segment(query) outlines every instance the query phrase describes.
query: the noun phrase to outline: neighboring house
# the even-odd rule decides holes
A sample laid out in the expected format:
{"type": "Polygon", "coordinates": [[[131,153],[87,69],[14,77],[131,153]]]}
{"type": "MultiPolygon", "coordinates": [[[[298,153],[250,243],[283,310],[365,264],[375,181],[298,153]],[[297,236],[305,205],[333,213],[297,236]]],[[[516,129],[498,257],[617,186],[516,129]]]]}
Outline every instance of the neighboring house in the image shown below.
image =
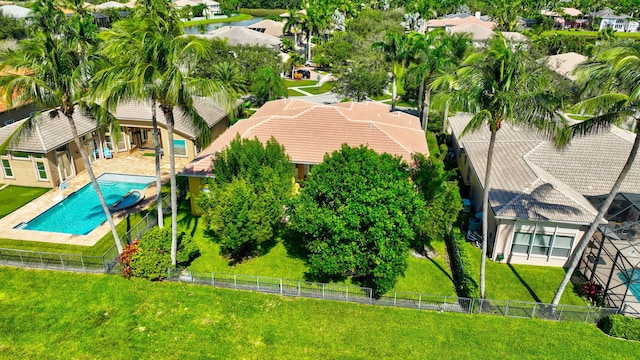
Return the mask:
{"type": "Polygon", "coordinates": [[[14,18],[19,19],[24,19],[30,17],[32,14],[32,10],[27,8],[16,5],[4,5],[0,7],[0,12],[5,16],[14,18]]]}
{"type": "Polygon", "coordinates": [[[581,17],[582,13],[580,10],[573,8],[562,8],[560,13],[554,11],[546,10],[541,10],[540,13],[541,15],[553,18],[554,22],[554,28],[559,29],[582,28],[587,28],[589,24],[589,20],[583,17],[581,17]]]}
{"type": "MultiPolygon", "coordinates": [[[[496,33],[485,26],[475,23],[471,23],[469,24],[452,26],[446,30],[449,34],[460,33],[464,33],[470,35],[472,43],[475,47],[484,47],[486,42],[496,33]]],[[[516,32],[501,32],[503,36],[513,44],[524,43],[529,39],[525,36],[516,32]]]]}
{"type": "Polygon", "coordinates": [[[444,28],[446,31],[455,26],[463,25],[476,24],[485,27],[490,30],[492,30],[498,25],[494,22],[483,20],[480,17],[478,13],[476,16],[470,16],[461,17],[457,16],[451,17],[447,17],[439,19],[430,20],[426,22],[426,27],[428,31],[430,31],[439,28],[444,28]]]}
{"type": "Polygon", "coordinates": [[[228,45],[242,45],[263,46],[272,49],[279,50],[282,41],[278,37],[255,31],[245,27],[235,26],[225,26],[214,30],[204,35],[195,35],[195,36],[207,38],[212,38],[227,39],[228,45]]]}
{"type": "Polygon", "coordinates": [[[633,32],[638,31],[639,23],[630,16],[624,14],[620,15],[616,15],[612,9],[604,9],[591,14],[591,18],[595,20],[600,18],[599,29],[612,28],[616,31],[627,32],[633,32]]]}
{"type": "Polygon", "coordinates": [[[573,72],[579,64],[587,60],[587,57],[577,53],[573,52],[568,53],[560,54],[549,56],[543,59],[548,67],[557,73],[566,78],[570,80],[576,80],[575,75],[574,77],[573,72]]]}
{"type": "Polygon", "coordinates": [[[215,154],[223,150],[238,134],[242,137],[250,139],[257,138],[264,143],[273,137],[282,145],[296,167],[295,178],[304,178],[315,164],[322,162],[325,155],[339,149],[345,143],[351,146],[366,145],[377,152],[400,156],[410,163],[412,154],[417,153],[428,155],[427,143],[418,118],[402,112],[390,112],[387,105],[371,102],[359,103],[353,102],[325,105],[299,100],[288,100],[284,99],[268,102],[249,118],[236,123],[204,150],[182,171],[181,175],[189,177],[192,206],[207,178],[212,177],[212,160],[215,154]]]}
{"type": "Polygon", "coordinates": [[[186,6],[194,7],[202,4],[206,5],[204,12],[204,16],[213,16],[221,12],[220,5],[218,2],[210,0],[178,0],[173,2],[174,6],[178,9],[182,9],[186,6]]]}
{"type": "MultiPolygon", "coordinates": [[[[3,169],[0,178],[0,183],[28,186],[47,187],[54,187],[59,185],[61,181],[73,176],[85,169],[80,154],[73,140],[67,120],[60,114],[56,117],[50,117],[54,110],[44,112],[30,136],[22,138],[17,144],[9,147],[6,155],[0,155],[3,169]]],[[[150,105],[131,102],[120,104],[114,114],[119,121],[122,132],[120,141],[114,144],[111,134],[99,131],[95,123],[80,111],[75,112],[74,117],[79,134],[92,163],[103,156],[103,150],[106,146],[115,157],[127,155],[132,151],[154,148],[150,105]]],[[[174,138],[175,156],[191,159],[200,151],[195,129],[179,109],[174,109],[174,138]]],[[[214,139],[225,131],[229,123],[229,113],[205,99],[195,99],[194,105],[198,112],[208,123],[211,133],[211,139],[214,139]]],[[[166,126],[166,122],[160,107],[157,108],[157,117],[162,149],[168,149],[166,126]]],[[[24,120],[0,128],[0,143],[3,143],[24,120]]]]}
{"type": "Polygon", "coordinates": [[[94,6],[95,9],[98,10],[111,9],[109,8],[123,9],[128,8],[130,7],[126,4],[113,1],[107,1],[109,2],[102,3],[94,6]]]}
{"type": "MultiPolygon", "coordinates": [[[[475,211],[488,211],[489,220],[488,235],[488,256],[495,261],[523,264],[555,266],[564,266],[571,252],[597,214],[596,207],[609,192],[629,154],[635,134],[614,127],[610,132],[574,139],[570,146],[562,150],[555,149],[553,142],[545,139],[535,131],[516,128],[504,122],[498,134],[495,146],[492,171],[492,189],[489,195],[490,209],[481,209],[489,136],[488,131],[477,131],[460,138],[460,134],[472,116],[461,113],[449,119],[452,132],[452,141],[463,180],[470,188],[469,198],[475,211]]],[[[640,194],[640,164],[635,164],[620,192],[637,199],[640,194]]],[[[606,218],[626,224],[626,219],[606,218]]]]}
{"type": "Polygon", "coordinates": [[[269,35],[277,37],[283,37],[283,30],[285,23],[283,22],[278,22],[270,19],[266,19],[254,24],[247,26],[249,29],[253,30],[269,35]]]}

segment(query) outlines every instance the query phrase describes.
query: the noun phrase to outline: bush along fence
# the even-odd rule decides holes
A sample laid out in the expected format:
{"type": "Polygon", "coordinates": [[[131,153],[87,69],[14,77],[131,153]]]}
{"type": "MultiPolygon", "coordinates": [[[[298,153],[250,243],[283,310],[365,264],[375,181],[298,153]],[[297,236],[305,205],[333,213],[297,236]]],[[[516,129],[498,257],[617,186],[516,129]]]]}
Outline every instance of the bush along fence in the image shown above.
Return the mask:
{"type": "Polygon", "coordinates": [[[470,256],[464,246],[465,238],[458,230],[452,228],[445,237],[446,245],[451,265],[452,274],[456,288],[456,293],[461,296],[471,298],[475,298],[480,297],[478,286],[474,279],[475,275],[470,259],[470,256]]]}
{"type": "Polygon", "coordinates": [[[167,280],[172,281],[192,283],[231,289],[247,290],[279,295],[331,300],[385,306],[437,311],[476,314],[485,314],[517,318],[530,318],[563,321],[574,321],[595,324],[607,315],[619,313],[617,308],[611,308],[565,305],[559,305],[554,307],[550,304],[510,300],[492,300],[440,295],[429,295],[416,293],[398,292],[390,293],[375,299],[371,288],[358,287],[336,284],[328,284],[268,277],[221,273],[203,273],[184,270],[169,270],[167,280]]]}

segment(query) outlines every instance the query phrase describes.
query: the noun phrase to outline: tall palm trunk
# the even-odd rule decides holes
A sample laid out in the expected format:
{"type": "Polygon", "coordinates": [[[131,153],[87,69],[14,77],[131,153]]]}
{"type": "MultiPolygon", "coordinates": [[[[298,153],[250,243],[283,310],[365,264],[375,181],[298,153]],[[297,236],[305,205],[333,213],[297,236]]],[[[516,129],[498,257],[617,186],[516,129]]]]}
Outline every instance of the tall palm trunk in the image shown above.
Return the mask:
{"type": "Polygon", "coordinates": [[[112,232],[119,255],[123,252],[123,247],[119,237],[112,217],[96,178],[91,166],[91,164],[80,139],[72,115],[65,115],[67,118],[70,125],[74,141],[79,150],[86,169],[104,212],[112,232]]]}
{"type": "Polygon", "coordinates": [[[425,80],[423,77],[420,83],[418,97],[418,113],[421,116],[424,106],[424,104],[422,100],[423,99],[425,84],[425,80]]]}
{"type": "Polygon", "coordinates": [[[393,73],[392,74],[392,103],[391,110],[392,112],[396,110],[396,98],[397,94],[396,81],[396,76],[395,72],[393,73]]]}
{"type": "MultiPolygon", "coordinates": [[[[632,148],[624,166],[621,171],[608,196],[602,204],[595,219],[591,224],[588,230],[583,236],[578,244],[572,255],[570,265],[553,298],[552,305],[558,305],[564,291],[579,263],[585,249],[603,219],[614,199],[618,193],[621,186],[636,158],[640,144],[640,137],[636,136],[632,148]]],[[[640,124],[640,119],[635,119],[636,126],[640,124]]]]}
{"type": "Polygon", "coordinates": [[[447,99],[445,106],[443,117],[443,122],[442,133],[445,134],[446,134],[448,126],[448,119],[449,111],[450,101],[451,100],[447,99]]]}
{"type": "Polygon", "coordinates": [[[155,158],[156,184],[157,214],[158,227],[163,229],[163,209],[161,187],[162,187],[160,165],[161,158],[159,153],[160,149],[159,134],[159,130],[157,125],[156,106],[155,97],[152,101],[152,124],[154,140],[155,158]]]}
{"type": "Polygon", "coordinates": [[[177,192],[175,170],[175,162],[173,136],[173,129],[174,123],[173,112],[173,108],[163,108],[163,112],[165,116],[166,120],[168,138],[170,166],[171,208],[171,231],[172,235],[171,252],[171,257],[172,265],[176,267],[177,261],[177,192]]]}
{"type": "Polygon", "coordinates": [[[311,59],[311,38],[312,34],[311,30],[308,30],[307,33],[307,50],[306,48],[307,56],[306,61],[310,61],[311,59]]]}
{"type": "Polygon", "coordinates": [[[486,266],[488,235],[488,217],[490,209],[489,204],[489,195],[491,188],[491,176],[493,156],[497,132],[497,129],[491,131],[491,135],[490,140],[487,158],[486,171],[482,204],[482,209],[483,213],[482,220],[482,239],[480,279],[480,288],[481,298],[485,299],[486,295],[485,288],[486,266]]]}
{"type": "Polygon", "coordinates": [[[431,89],[427,88],[425,89],[424,100],[422,118],[422,126],[424,131],[426,132],[429,119],[430,103],[430,90],[431,89]]]}

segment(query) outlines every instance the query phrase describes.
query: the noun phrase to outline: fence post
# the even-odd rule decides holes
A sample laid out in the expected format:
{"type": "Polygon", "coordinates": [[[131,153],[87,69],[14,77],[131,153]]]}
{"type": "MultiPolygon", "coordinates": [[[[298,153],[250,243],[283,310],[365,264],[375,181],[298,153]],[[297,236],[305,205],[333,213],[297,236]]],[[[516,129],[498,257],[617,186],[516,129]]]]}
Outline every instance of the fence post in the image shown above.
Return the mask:
{"type": "Polygon", "coordinates": [[[81,262],[83,270],[85,269],[84,261],[83,260],[84,256],[82,255],[79,257],[81,258],[81,262]]]}
{"type": "Polygon", "coordinates": [[[234,288],[237,288],[237,285],[236,274],[234,274],[234,288]]]}
{"type": "Polygon", "coordinates": [[[189,271],[192,284],[193,282],[194,284],[194,279],[193,272],[191,271],[189,271]]]}
{"type": "Polygon", "coordinates": [[[590,305],[588,308],[587,316],[586,314],[585,322],[587,322],[589,318],[590,312],[592,307],[590,305]]]}
{"type": "Polygon", "coordinates": [[[212,286],[216,287],[215,286],[215,273],[212,272],[212,286]]]}
{"type": "Polygon", "coordinates": [[[322,298],[325,299],[325,285],[323,282],[322,287],[322,298]]]}
{"type": "Polygon", "coordinates": [[[281,277],[280,280],[280,295],[283,295],[283,281],[281,277]]]}
{"type": "Polygon", "coordinates": [[[299,280],[298,285],[298,296],[302,295],[301,294],[301,283],[299,280]]]}
{"type": "Polygon", "coordinates": [[[168,279],[171,279],[172,275],[171,273],[171,269],[169,266],[167,269],[168,279]]]}
{"type": "Polygon", "coordinates": [[[259,283],[259,276],[256,276],[257,288],[258,292],[260,290],[259,283]]]}
{"type": "Polygon", "coordinates": [[[349,301],[348,296],[348,289],[349,289],[347,285],[346,290],[346,301],[348,302],[349,301]]]}
{"type": "Polygon", "coordinates": [[[42,257],[42,253],[38,253],[40,258],[42,267],[45,268],[44,262],[42,257]]]}
{"type": "Polygon", "coordinates": [[[443,311],[446,310],[447,306],[447,296],[444,296],[444,301],[442,309],[443,311]]]}
{"type": "Polygon", "coordinates": [[[504,316],[507,317],[508,317],[508,312],[510,301],[511,300],[508,300],[505,308],[505,312],[504,316]]]}
{"type": "Polygon", "coordinates": [[[394,300],[393,304],[395,308],[396,305],[397,297],[397,292],[394,292],[394,300]]]}
{"type": "Polygon", "coordinates": [[[535,318],[535,312],[537,303],[534,303],[534,305],[532,311],[531,318],[535,318]]]}
{"type": "Polygon", "coordinates": [[[24,265],[24,262],[21,252],[18,252],[19,255],[21,260],[21,264],[24,265]]]}
{"type": "Polygon", "coordinates": [[[557,319],[555,320],[561,320],[563,311],[564,309],[564,303],[561,308],[560,312],[557,319]]]}
{"type": "MultiPolygon", "coordinates": [[[[61,263],[63,269],[65,269],[64,262],[62,258],[62,254],[59,255],[59,256],[61,263]]],[[[22,260],[22,255],[21,258],[22,260]]]]}
{"type": "Polygon", "coordinates": [[[418,309],[421,309],[421,294],[419,294],[419,296],[418,309]]]}
{"type": "Polygon", "coordinates": [[[372,289],[368,289],[369,291],[369,296],[370,304],[372,304],[372,295],[373,291],[372,289]]]}

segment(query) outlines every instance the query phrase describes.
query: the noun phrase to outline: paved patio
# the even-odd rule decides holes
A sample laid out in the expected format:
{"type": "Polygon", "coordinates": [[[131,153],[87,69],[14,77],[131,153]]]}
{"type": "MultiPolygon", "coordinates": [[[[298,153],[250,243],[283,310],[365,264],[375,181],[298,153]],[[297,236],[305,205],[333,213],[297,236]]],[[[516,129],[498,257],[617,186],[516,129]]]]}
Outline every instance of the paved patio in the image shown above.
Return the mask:
{"type": "MultiPolygon", "coordinates": [[[[0,237],[10,239],[56,243],[75,245],[92,246],[100,240],[111,229],[106,221],[87,235],[76,235],[59,233],[14,229],[17,225],[31,220],[58,202],[57,198],[60,194],[59,188],[55,188],[10,214],[0,220],[0,237]]],[[[105,173],[111,173],[155,176],[154,156],[143,156],[144,151],[135,151],[130,154],[120,155],[112,159],[101,159],[93,163],[92,167],[97,177],[105,173]]],[[[144,190],[145,198],[140,204],[126,211],[122,211],[114,214],[114,220],[117,224],[125,218],[127,214],[136,212],[151,205],[156,199],[156,188],[155,182],[144,190]]],[[[65,197],[81,188],[90,182],[87,172],[83,171],[68,180],[69,187],[61,192],[65,197]]],[[[169,161],[166,157],[161,164],[161,174],[163,183],[169,181],[169,161]]],[[[176,172],[180,171],[189,161],[182,158],[176,158],[176,172]]]]}

